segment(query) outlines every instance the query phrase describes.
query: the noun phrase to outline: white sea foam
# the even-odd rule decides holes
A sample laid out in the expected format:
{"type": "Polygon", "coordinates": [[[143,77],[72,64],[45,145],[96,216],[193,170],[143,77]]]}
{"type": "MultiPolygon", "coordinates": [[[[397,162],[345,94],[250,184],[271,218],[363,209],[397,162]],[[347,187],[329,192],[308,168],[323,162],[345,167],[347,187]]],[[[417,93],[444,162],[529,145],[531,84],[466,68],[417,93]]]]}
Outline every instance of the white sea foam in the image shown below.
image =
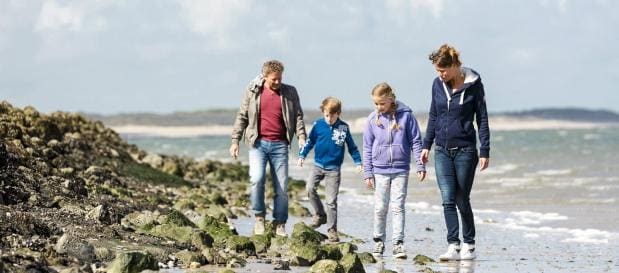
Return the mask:
{"type": "Polygon", "coordinates": [[[520,187],[524,185],[531,184],[536,180],[535,178],[531,177],[501,177],[497,178],[489,178],[481,180],[480,181],[481,183],[500,184],[501,186],[508,187],[520,187]]]}
{"type": "Polygon", "coordinates": [[[587,133],[589,134],[585,134],[583,137],[584,140],[596,140],[601,138],[602,137],[598,134],[587,133]]]}
{"type": "Polygon", "coordinates": [[[494,174],[492,175],[502,174],[518,169],[519,166],[515,164],[505,164],[490,168],[484,171],[485,174],[494,174]]]}
{"type": "Polygon", "coordinates": [[[548,176],[554,176],[567,175],[572,173],[573,171],[570,169],[550,169],[546,170],[543,170],[536,172],[536,174],[548,176]]]}
{"type": "Polygon", "coordinates": [[[524,236],[526,238],[530,238],[535,239],[540,237],[540,235],[536,233],[525,233],[524,236]]]}

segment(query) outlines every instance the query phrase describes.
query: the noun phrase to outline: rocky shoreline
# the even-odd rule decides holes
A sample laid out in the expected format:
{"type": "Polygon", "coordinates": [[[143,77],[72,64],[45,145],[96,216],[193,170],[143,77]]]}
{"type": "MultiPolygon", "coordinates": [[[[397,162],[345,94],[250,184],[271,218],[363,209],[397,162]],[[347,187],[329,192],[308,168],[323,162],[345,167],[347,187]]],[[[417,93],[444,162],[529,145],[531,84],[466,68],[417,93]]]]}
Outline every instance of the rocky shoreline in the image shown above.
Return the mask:
{"type": "MultiPolygon", "coordinates": [[[[167,268],[199,268],[205,265],[219,265],[223,271],[245,266],[248,259],[271,263],[274,270],[287,269],[291,266],[307,266],[309,272],[364,272],[363,263],[375,262],[370,253],[356,253],[358,238],[335,244],[326,244],[324,235],[308,227],[303,222],[287,224],[293,230],[288,237],[277,237],[271,229],[264,236],[240,236],[229,219],[249,216],[248,203],[248,167],[243,165],[210,161],[196,161],[190,158],[151,154],[125,142],[118,134],[97,121],[91,121],[78,114],[57,112],[47,115],[39,113],[33,107],[15,108],[7,102],[1,102],[0,109],[0,272],[137,272],[167,268]]],[[[305,190],[304,181],[291,180],[289,188],[291,214],[300,217],[309,217],[309,211],[300,202],[305,190]]]]}

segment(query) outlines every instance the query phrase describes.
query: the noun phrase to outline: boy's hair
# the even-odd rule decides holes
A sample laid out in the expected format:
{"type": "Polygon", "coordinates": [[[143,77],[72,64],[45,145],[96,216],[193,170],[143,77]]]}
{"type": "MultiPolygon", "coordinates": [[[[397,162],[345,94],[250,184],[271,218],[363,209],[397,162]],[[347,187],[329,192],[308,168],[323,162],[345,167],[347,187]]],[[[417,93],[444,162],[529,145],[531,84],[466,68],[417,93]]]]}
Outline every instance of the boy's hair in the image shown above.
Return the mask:
{"type": "Polygon", "coordinates": [[[341,112],[341,102],[339,99],[330,96],[324,99],[321,104],[320,109],[323,113],[326,111],[331,114],[335,113],[340,114],[341,112]]]}
{"type": "Polygon", "coordinates": [[[433,52],[429,56],[429,60],[435,65],[442,68],[446,68],[454,66],[461,66],[461,62],[459,58],[459,52],[453,47],[447,44],[443,44],[439,49],[433,52]]]}
{"type": "Polygon", "coordinates": [[[265,62],[262,67],[262,74],[265,76],[271,73],[276,72],[283,73],[284,69],[284,66],[280,61],[276,60],[270,60],[266,62],[265,62]]]}

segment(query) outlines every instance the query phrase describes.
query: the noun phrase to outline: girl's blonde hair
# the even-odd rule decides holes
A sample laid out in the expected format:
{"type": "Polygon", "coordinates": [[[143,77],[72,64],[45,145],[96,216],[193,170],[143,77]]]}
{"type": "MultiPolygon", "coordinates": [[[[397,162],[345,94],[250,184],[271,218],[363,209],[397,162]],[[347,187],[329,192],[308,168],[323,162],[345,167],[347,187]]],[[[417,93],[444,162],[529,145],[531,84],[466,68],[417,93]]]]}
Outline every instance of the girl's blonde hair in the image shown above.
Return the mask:
{"type": "MultiPolygon", "coordinates": [[[[373,88],[371,93],[373,97],[384,99],[389,99],[392,101],[391,108],[391,118],[393,121],[391,128],[393,130],[399,130],[400,126],[397,122],[396,113],[397,106],[396,101],[396,96],[393,91],[393,90],[387,83],[383,82],[384,83],[380,83],[373,88]]],[[[376,125],[380,126],[381,124],[379,118],[380,114],[376,109],[376,125]]]]}
{"type": "Polygon", "coordinates": [[[460,54],[454,47],[447,44],[443,44],[439,49],[433,52],[429,56],[429,60],[435,65],[442,68],[446,68],[454,66],[461,66],[460,54]]]}

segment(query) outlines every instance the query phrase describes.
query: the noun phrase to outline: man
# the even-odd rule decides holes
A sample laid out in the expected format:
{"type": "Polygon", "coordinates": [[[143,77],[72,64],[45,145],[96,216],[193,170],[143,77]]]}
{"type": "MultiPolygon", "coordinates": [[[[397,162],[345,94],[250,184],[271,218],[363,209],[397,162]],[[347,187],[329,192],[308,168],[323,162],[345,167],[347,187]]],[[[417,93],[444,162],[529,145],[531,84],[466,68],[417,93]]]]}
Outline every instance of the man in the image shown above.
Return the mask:
{"type": "Polygon", "coordinates": [[[288,216],[288,196],[287,192],[288,180],[288,149],[296,132],[299,146],[304,146],[306,135],[303,114],[298,95],[295,87],[282,83],[283,64],[276,60],[270,60],[263,64],[262,73],[251,82],[246,90],[238,113],[237,113],[231,138],[230,155],[236,159],[239,153],[239,143],[242,137],[244,141],[249,147],[249,160],[251,191],[251,204],[256,220],[254,228],[254,234],[264,234],[264,226],[266,211],[264,198],[266,169],[267,162],[269,162],[274,191],[273,214],[277,236],[287,236],[285,226],[288,216]]]}

